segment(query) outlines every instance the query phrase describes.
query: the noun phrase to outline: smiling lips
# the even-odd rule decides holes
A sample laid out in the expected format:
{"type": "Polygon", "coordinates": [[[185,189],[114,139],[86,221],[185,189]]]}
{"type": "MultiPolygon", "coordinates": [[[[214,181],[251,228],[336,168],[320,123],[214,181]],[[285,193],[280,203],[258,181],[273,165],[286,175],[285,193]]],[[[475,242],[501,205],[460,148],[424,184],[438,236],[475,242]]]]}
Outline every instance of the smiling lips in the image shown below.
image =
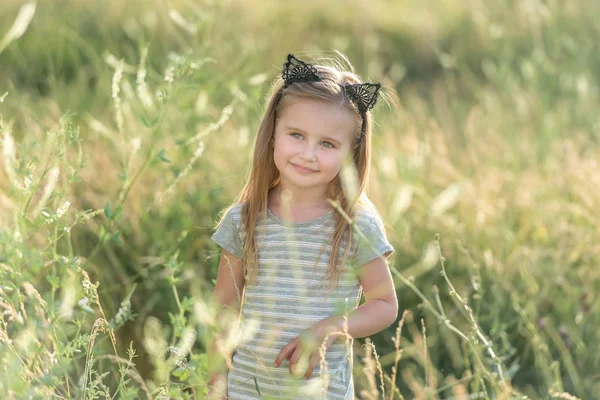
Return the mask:
{"type": "Polygon", "coordinates": [[[318,171],[316,171],[306,167],[291,163],[291,165],[295,167],[295,169],[303,173],[313,173],[318,171]]]}

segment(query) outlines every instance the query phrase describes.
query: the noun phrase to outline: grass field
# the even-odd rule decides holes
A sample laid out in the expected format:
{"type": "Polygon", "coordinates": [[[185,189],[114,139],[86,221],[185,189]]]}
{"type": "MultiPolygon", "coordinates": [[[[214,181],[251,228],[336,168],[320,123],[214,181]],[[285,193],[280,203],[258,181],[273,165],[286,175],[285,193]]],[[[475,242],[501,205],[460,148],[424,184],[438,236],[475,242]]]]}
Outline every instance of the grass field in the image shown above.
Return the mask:
{"type": "Polygon", "coordinates": [[[128,1],[42,0],[35,2],[3,0],[0,23],[0,398],[204,398],[206,391],[206,340],[217,318],[207,305],[216,277],[219,249],[209,240],[220,211],[234,200],[244,181],[269,86],[289,51],[307,60],[344,53],[365,81],[382,81],[388,99],[375,108],[374,156],[369,195],[382,214],[396,252],[392,265],[403,320],[381,333],[355,343],[355,382],[357,398],[453,399],[596,399],[600,390],[600,233],[600,49],[598,44],[600,3],[584,0],[302,1],[128,1]]]}

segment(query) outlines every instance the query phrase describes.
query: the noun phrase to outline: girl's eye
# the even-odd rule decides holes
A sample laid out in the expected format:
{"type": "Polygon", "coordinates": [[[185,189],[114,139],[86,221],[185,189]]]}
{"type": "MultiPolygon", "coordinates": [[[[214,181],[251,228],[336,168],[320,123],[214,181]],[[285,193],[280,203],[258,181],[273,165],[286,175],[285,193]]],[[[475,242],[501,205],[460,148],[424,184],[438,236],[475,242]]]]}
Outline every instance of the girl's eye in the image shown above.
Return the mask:
{"type": "Polygon", "coordinates": [[[297,133],[291,133],[291,137],[292,136],[298,139],[302,139],[303,136],[301,134],[297,133]]]}
{"type": "Polygon", "coordinates": [[[327,148],[335,148],[335,147],[331,142],[325,141],[321,143],[323,144],[322,145],[327,148]]]}

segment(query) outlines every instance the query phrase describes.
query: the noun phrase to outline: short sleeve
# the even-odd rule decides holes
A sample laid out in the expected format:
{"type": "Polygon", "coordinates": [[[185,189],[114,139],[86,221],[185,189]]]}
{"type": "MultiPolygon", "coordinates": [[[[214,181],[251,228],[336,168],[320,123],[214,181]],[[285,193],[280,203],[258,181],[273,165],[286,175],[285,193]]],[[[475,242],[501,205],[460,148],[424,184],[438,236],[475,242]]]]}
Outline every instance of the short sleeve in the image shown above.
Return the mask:
{"type": "Polygon", "coordinates": [[[369,215],[368,217],[359,219],[357,221],[357,226],[365,237],[364,238],[356,232],[356,251],[354,257],[354,265],[357,267],[361,266],[378,257],[394,251],[394,249],[387,239],[383,223],[379,217],[369,215]]]}
{"type": "Polygon", "coordinates": [[[243,247],[240,232],[240,206],[234,206],[227,211],[224,217],[211,238],[214,242],[237,258],[243,258],[243,247]]]}

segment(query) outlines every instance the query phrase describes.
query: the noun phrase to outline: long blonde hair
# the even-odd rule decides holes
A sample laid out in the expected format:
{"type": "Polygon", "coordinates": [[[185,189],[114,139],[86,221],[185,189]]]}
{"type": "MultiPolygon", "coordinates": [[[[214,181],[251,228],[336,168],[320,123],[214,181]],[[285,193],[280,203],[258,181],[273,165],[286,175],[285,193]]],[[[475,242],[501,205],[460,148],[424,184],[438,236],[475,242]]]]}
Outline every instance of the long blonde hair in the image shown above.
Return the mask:
{"type": "MultiPolygon", "coordinates": [[[[299,98],[318,99],[338,104],[351,110],[356,116],[356,126],[352,157],[358,178],[358,192],[354,199],[348,200],[344,194],[339,175],[330,183],[329,197],[338,203],[349,216],[353,216],[356,208],[365,199],[363,195],[367,184],[371,158],[371,114],[368,110],[362,117],[355,105],[344,92],[343,85],[360,83],[360,79],[354,72],[341,70],[341,68],[323,65],[314,65],[321,81],[313,82],[297,82],[285,87],[284,80],[280,77],[274,82],[256,140],[250,174],[236,201],[230,208],[238,204],[242,203],[242,228],[245,232],[243,255],[244,272],[247,282],[256,282],[258,259],[256,235],[256,226],[260,216],[266,218],[267,212],[269,191],[279,183],[279,173],[274,162],[272,146],[277,119],[291,100],[299,98]],[[360,137],[364,117],[364,137],[360,137]]],[[[332,247],[328,262],[328,276],[332,287],[337,286],[340,278],[342,268],[352,248],[352,227],[340,213],[335,213],[332,247]],[[340,261],[340,246],[345,243],[344,255],[340,261]]]]}

